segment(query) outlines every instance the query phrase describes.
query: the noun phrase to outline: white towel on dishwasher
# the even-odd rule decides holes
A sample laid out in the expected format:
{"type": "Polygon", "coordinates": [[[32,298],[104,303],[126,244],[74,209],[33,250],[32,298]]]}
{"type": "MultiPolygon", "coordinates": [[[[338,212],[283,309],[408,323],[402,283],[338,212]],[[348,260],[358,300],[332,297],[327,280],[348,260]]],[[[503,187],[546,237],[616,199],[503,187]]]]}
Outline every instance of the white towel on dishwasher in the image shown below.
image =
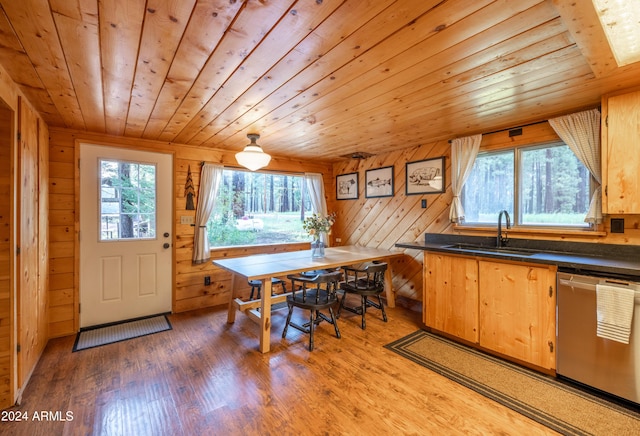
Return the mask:
{"type": "Polygon", "coordinates": [[[636,290],[619,286],[603,284],[596,284],[597,304],[597,336],[606,339],[628,344],[630,335],[633,315],[635,291],[636,290]]]}

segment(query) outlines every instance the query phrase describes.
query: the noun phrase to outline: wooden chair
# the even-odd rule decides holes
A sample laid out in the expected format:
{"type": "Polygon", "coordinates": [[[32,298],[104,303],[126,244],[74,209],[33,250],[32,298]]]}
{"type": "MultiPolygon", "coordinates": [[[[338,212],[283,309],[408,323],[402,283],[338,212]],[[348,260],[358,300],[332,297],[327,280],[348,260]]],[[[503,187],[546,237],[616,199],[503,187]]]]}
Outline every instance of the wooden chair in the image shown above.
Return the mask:
{"type": "MultiPolygon", "coordinates": [[[[262,280],[251,280],[247,282],[251,287],[251,291],[250,295],[249,300],[254,300],[254,292],[257,291],[257,299],[261,299],[261,292],[262,280]]],[[[272,286],[272,296],[273,294],[273,285],[281,285],[282,289],[282,293],[287,293],[285,281],[277,278],[271,278],[272,286]]]]}
{"type": "Polygon", "coordinates": [[[338,303],[337,291],[342,275],[341,270],[327,273],[320,273],[314,277],[310,277],[306,275],[291,275],[287,277],[292,281],[292,292],[287,298],[287,303],[289,310],[284,329],[282,334],[282,338],[286,337],[287,331],[289,326],[293,327],[305,333],[309,334],[309,351],[312,351],[314,347],[314,334],[315,328],[320,322],[325,321],[333,325],[337,339],[341,337],[333,307],[338,303]],[[291,321],[294,307],[309,310],[310,314],[309,322],[301,325],[295,323],[291,321]],[[328,310],[329,316],[321,312],[321,310],[328,310]],[[299,283],[296,289],[296,282],[299,283]]]}
{"type": "Polygon", "coordinates": [[[384,278],[387,267],[387,263],[373,263],[361,269],[347,267],[343,267],[345,281],[340,285],[344,293],[340,301],[340,303],[337,315],[338,319],[343,309],[361,315],[361,327],[364,331],[366,327],[366,322],[365,318],[367,307],[374,307],[381,311],[384,322],[388,321],[382,300],[380,296],[384,289],[384,278]],[[357,307],[349,307],[344,305],[348,294],[355,294],[360,296],[361,300],[361,305],[357,307]],[[372,302],[369,297],[377,297],[378,303],[372,302]]]}

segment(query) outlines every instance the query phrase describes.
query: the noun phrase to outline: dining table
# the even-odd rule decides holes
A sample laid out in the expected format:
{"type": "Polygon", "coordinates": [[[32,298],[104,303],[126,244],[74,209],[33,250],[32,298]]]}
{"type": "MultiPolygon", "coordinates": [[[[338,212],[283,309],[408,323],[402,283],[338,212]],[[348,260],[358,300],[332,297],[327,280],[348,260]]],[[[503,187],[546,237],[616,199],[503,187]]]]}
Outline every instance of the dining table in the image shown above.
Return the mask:
{"type": "Polygon", "coordinates": [[[228,310],[227,323],[234,323],[237,311],[241,311],[260,326],[259,343],[259,350],[263,353],[270,352],[271,314],[272,304],[286,301],[287,293],[272,296],[272,279],[292,274],[304,273],[310,271],[332,269],[374,261],[386,261],[388,265],[385,275],[385,291],[387,307],[395,307],[395,300],[392,285],[392,269],[389,260],[394,257],[402,256],[404,252],[371,247],[350,245],[325,248],[325,257],[312,257],[311,250],[305,250],[277,253],[252,255],[240,257],[213,260],[213,264],[232,273],[231,288],[228,310]],[[262,290],[260,300],[245,301],[237,297],[241,284],[254,280],[260,280],[262,284],[262,290]]]}

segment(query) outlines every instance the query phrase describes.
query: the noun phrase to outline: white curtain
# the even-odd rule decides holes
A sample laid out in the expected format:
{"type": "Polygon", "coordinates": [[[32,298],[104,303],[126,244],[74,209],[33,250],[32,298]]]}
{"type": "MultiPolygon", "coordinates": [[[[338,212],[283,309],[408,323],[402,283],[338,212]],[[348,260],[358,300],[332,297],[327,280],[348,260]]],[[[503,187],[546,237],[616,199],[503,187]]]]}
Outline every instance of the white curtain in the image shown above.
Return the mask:
{"type": "MultiPolygon", "coordinates": [[[[310,199],[313,211],[326,217],[328,213],[324,189],[324,183],[322,174],[316,173],[305,173],[304,176],[306,186],[310,199]]],[[[321,237],[322,242],[327,246],[329,246],[329,241],[327,235],[322,234],[321,237]]]]}
{"type": "Polygon", "coordinates": [[[453,200],[451,205],[449,218],[451,222],[456,223],[464,222],[464,211],[460,197],[465,183],[472,169],[480,147],[482,134],[472,136],[453,139],[451,147],[451,169],[453,200]]]}
{"type": "Polygon", "coordinates": [[[602,179],[600,153],[600,127],[601,117],[598,109],[594,109],[547,120],[551,126],[559,136],[569,147],[590,172],[598,185],[593,194],[590,203],[589,210],[584,220],[586,223],[597,224],[602,222],[602,200],[601,187],[602,179]]]}
{"type": "Polygon", "coordinates": [[[202,167],[201,172],[199,189],[195,220],[195,227],[193,257],[193,263],[199,264],[210,260],[210,249],[206,227],[208,221],[215,206],[218,190],[220,186],[222,178],[223,166],[205,163],[202,167]]]}

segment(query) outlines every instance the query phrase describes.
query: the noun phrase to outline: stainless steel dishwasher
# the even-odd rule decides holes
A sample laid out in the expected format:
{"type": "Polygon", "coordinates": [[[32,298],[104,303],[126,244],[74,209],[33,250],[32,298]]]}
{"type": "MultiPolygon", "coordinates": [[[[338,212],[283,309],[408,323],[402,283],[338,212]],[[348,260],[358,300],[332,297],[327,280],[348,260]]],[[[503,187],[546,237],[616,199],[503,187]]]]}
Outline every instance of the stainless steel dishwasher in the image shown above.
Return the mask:
{"type": "Polygon", "coordinates": [[[624,280],[566,273],[562,272],[557,274],[557,374],[597,389],[636,403],[640,403],[640,283],[624,280]],[[634,309],[629,344],[601,338],[596,335],[597,319],[596,284],[604,284],[635,289],[634,309]]]}

